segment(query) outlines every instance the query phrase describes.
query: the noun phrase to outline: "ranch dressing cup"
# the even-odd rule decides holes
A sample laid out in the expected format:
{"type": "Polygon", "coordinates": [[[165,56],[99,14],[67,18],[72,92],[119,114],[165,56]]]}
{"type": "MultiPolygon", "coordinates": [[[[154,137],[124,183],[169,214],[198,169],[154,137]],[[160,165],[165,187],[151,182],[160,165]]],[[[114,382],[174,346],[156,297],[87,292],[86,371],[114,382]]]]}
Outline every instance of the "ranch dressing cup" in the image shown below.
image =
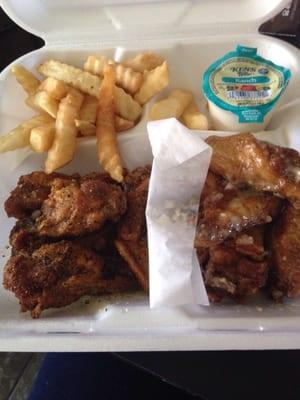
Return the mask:
{"type": "Polygon", "coordinates": [[[277,65],[257,55],[257,49],[238,45],[236,51],[230,52],[212,64],[205,72],[203,78],[203,91],[208,101],[209,112],[214,129],[223,131],[256,132],[262,130],[268,125],[275,105],[282,95],[291,77],[291,73],[289,69],[277,65]]]}

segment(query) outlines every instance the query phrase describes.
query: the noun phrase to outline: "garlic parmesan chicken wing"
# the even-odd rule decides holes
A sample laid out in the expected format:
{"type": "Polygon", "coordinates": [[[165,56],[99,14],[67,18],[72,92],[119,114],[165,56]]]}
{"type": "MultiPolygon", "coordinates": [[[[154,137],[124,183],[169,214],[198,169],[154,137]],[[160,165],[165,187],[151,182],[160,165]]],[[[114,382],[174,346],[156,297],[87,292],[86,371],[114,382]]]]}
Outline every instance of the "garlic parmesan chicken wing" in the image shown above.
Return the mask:
{"type": "Polygon", "coordinates": [[[224,190],[228,183],[223,177],[214,173],[210,170],[208,170],[208,171],[205,183],[202,190],[201,195],[200,203],[202,204],[205,199],[209,196],[214,193],[217,193],[224,190]]]}
{"type": "Polygon", "coordinates": [[[61,241],[56,243],[43,244],[31,254],[26,251],[22,251],[11,257],[5,268],[4,275],[4,287],[14,292],[20,303],[22,312],[31,311],[32,317],[38,318],[43,310],[54,307],[58,308],[70,304],[85,295],[96,295],[126,291],[136,289],[137,285],[135,280],[122,265],[116,266],[116,260],[110,265],[111,260],[103,258],[91,250],[69,241],[61,241]]]}
{"type": "Polygon", "coordinates": [[[201,203],[200,212],[195,243],[195,247],[209,247],[222,242],[229,237],[246,229],[262,224],[269,223],[279,214],[281,206],[281,200],[271,194],[248,189],[240,190],[236,189],[229,184],[225,188],[221,186],[218,190],[207,195],[201,203]]]}
{"type": "Polygon", "coordinates": [[[288,204],[280,217],[273,226],[271,242],[270,273],[270,277],[271,293],[273,298],[278,301],[282,301],[284,296],[290,297],[294,297],[300,294],[300,210],[295,208],[290,204],[288,204]]]}
{"type": "Polygon", "coordinates": [[[230,239],[216,246],[209,249],[209,257],[205,268],[204,277],[210,299],[215,302],[220,300],[226,295],[231,297],[240,302],[247,297],[255,294],[261,288],[265,286],[268,274],[268,263],[266,257],[267,254],[264,248],[263,241],[263,228],[256,228],[239,235],[234,239],[230,239]]]}
{"type": "Polygon", "coordinates": [[[151,169],[148,167],[143,168],[139,168],[128,174],[125,180],[125,186],[128,190],[127,195],[127,211],[119,223],[118,234],[115,243],[118,250],[144,289],[147,291],[149,287],[149,278],[148,251],[147,236],[145,211],[147,202],[150,173],[151,169]]]}
{"type": "Polygon", "coordinates": [[[258,140],[251,134],[240,134],[232,136],[224,137],[211,136],[205,140],[213,149],[213,153],[210,167],[213,172],[222,176],[233,184],[240,186],[247,185],[261,191],[272,192],[300,204],[300,156],[298,152],[294,150],[278,146],[258,140]]]}
{"type": "Polygon", "coordinates": [[[36,228],[40,236],[55,237],[68,237],[82,235],[90,233],[100,229],[106,221],[117,221],[126,210],[126,197],[120,186],[112,182],[106,174],[90,174],[78,180],[55,179],[52,184],[50,193],[48,197],[43,203],[41,209],[41,214],[36,221],[36,228]]]}

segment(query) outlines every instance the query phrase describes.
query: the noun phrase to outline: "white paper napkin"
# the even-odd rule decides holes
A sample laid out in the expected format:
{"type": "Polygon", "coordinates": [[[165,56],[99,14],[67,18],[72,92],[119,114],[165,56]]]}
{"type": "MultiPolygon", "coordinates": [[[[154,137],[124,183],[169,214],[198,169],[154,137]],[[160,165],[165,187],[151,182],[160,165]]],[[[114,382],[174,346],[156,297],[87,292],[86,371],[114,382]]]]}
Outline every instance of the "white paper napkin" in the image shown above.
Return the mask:
{"type": "Polygon", "coordinates": [[[148,200],[146,211],[148,236],[149,256],[150,300],[150,307],[167,306],[174,306],[188,304],[209,304],[207,294],[194,248],[194,244],[200,196],[206,177],[211,157],[212,150],[201,138],[190,131],[175,119],[175,118],[165,120],[149,122],[147,128],[154,158],[150,180],[148,200]]]}

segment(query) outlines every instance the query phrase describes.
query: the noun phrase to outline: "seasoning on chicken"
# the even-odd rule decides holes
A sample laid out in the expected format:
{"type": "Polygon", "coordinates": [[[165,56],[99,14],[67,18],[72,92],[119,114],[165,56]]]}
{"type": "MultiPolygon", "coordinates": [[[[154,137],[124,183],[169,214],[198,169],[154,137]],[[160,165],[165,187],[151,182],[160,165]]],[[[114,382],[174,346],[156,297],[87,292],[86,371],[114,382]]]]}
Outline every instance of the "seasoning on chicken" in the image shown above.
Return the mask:
{"type": "Polygon", "coordinates": [[[32,318],[38,318],[43,310],[54,307],[58,308],[70,304],[85,295],[96,295],[133,290],[137,288],[136,280],[127,273],[122,272],[123,266],[111,268],[102,257],[90,250],[69,241],[61,241],[56,243],[44,244],[35,250],[32,254],[22,251],[11,257],[5,268],[4,275],[4,288],[13,291],[19,300],[22,312],[31,311],[32,318]]]}
{"type": "Polygon", "coordinates": [[[272,192],[290,200],[300,202],[300,156],[297,151],[257,140],[252,134],[239,134],[237,135],[222,137],[212,136],[206,139],[207,143],[213,148],[213,153],[210,168],[214,173],[219,174],[225,178],[231,183],[237,185],[244,185],[250,186],[260,191],[272,192]]]}
{"type": "Polygon", "coordinates": [[[32,252],[42,245],[48,241],[49,243],[49,239],[45,237],[41,237],[37,234],[34,223],[34,220],[30,218],[24,218],[18,221],[17,221],[10,233],[9,242],[11,246],[12,250],[12,255],[14,255],[21,251],[27,251],[28,253],[32,252]]]}
{"type": "Polygon", "coordinates": [[[80,178],[78,174],[68,176],[63,174],[53,173],[48,175],[41,171],[37,171],[30,174],[21,176],[15,189],[11,193],[5,204],[5,210],[8,216],[8,217],[23,218],[31,215],[36,210],[40,208],[50,193],[52,184],[55,178],[61,178],[71,180],[80,178]]]}
{"type": "MultiPolygon", "coordinates": [[[[33,219],[28,218],[17,221],[10,234],[10,243],[12,250],[12,254],[14,255],[21,251],[26,251],[30,253],[39,248],[42,244],[58,242],[62,238],[53,238],[45,236],[40,236],[37,231],[33,219]]],[[[114,250],[114,243],[113,245],[116,230],[114,226],[110,224],[107,224],[99,230],[84,236],[72,238],[72,242],[94,251],[97,253],[106,254],[111,254],[114,250]]]]}
{"type": "Polygon", "coordinates": [[[52,184],[51,191],[48,197],[43,203],[41,209],[41,216],[37,218],[36,225],[39,235],[50,237],[69,237],[87,234],[100,229],[106,221],[117,221],[126,210],[126,196],[119,185],[109,182],[106,174],[93,174],[77,181],[73,180],[55,179],[52,184]]]}
{"type": "Polygon", "coordinates": [[[125,188],[126,193],[136,189],[144,180],[150,177],[151,173],[151,167],[152,166],[148,165],[143,167],[139,167],[128,173],[125,178],[123,183],[125,188]]]}
{"type": "Polygon", "coordinates": [[[281,200],[269,193],[258,192],[253,190],[240,190],[233,188],[231,184],[230,187],[221,188],[207,196],[201,203],[200,212],[195,243],[195,247],[206,247],[213,246],[224,241],[226,239],[239,232],[261,224],[269,223],[279,214],[281,206],[281,200]]]}
{"type": "Polygon", "coordinates": [[[146,292],[149,288],[149,274],[148,251],[146,221],[145,213],[147,200],[150,173],[150,169],[146,167],[135,170],[125,178],[125,184],[131,183],[126,187],[130,189],[127,194],[127,211],[119,223],[118,235],[115,242],[117,249],[139,281],[146,292]]]}

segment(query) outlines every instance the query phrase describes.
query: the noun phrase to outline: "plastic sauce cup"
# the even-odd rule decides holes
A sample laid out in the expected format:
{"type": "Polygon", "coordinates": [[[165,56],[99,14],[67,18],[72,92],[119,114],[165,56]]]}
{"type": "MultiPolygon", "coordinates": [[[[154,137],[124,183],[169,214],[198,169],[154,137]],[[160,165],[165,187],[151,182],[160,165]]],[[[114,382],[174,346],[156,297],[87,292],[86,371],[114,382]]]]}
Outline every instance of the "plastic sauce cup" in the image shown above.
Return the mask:
{"type": "Polygon", "coordinates": [[[236,51],[230,52],[212,64],[206,71],[203,77],[203,91],[208,103],[209,112],[214,130],[248,132],[256,132],[264,129],[268,124],[271,118],[275,105],[282,95],[291,77],[291,73],[289,69],[277,65],[257,55],[257,49],[238,45],[236,51]]]}

